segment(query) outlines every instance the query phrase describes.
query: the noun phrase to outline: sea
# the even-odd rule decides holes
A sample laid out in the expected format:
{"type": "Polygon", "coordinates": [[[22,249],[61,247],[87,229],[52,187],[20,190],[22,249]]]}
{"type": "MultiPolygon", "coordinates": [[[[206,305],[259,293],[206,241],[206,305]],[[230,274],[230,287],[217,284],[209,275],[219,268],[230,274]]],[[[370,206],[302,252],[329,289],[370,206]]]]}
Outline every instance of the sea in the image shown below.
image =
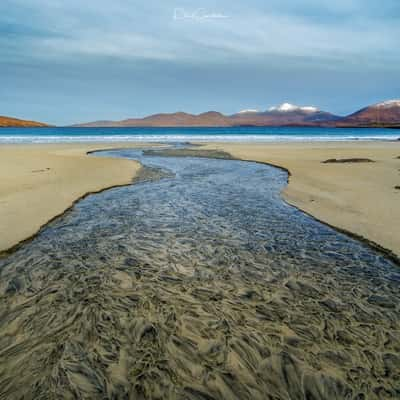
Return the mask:
{"type": "Polygon", "coordinates": [[[222,127],[218,128],[212,127],[167,128],[149,127],[87,128],[55,127],[47,128],[0,128],[0,143],[51,143],[90,142],[123,142],[128,141],[141,142],[188,142],[192,141],[241,142],[247,142],[326,141],[375,140],[384,140],[391,141],[400,139],[400,130],[384,128],[330,128],[308,127],[222,127]]]}

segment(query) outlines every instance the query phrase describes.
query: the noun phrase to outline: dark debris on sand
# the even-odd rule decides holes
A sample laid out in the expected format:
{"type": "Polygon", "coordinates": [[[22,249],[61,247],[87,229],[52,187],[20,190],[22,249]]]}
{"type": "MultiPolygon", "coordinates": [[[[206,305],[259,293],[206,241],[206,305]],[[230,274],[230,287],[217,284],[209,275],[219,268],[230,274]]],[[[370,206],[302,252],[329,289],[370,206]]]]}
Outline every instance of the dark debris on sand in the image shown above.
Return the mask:
{"type": "Polygon", "coordinates": [[[328,159],[324,161],[321,162],[324,163],[367,163],[376,162],[368,158],[351,158],[341,159],[331,158],[333,159],[328,159]]]}

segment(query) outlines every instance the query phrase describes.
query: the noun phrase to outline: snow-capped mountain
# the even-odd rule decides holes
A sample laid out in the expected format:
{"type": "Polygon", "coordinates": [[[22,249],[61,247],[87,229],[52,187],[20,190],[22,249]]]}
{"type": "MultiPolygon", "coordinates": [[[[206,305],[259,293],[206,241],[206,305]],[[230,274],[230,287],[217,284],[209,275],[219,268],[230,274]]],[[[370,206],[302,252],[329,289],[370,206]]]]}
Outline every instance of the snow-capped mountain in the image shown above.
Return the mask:
{"type": "Polygon", "coordinates": [[[392,99],[394,100],[389,100],[379,103],[376,104],[370,107],[385,108],[400,107],[400,99],[392,99]]]}
{"type": "Polygon", "coordinates": [[[257,109],[245,109],[240,111],[236,114],[249,114],[258,113],[261,111],[257,109]]]}
{"type": "Polygon", "coordinates": [[[334,115],[320,110],[316,107],[310,106],[299,106],[288,103],[284,103],[277,106],[271,107],[267,110],[262,112],[256,112],[256,110],[245,110],[231,116],[231,118],[233,125],[252,126],[288,126],[292,125],[297,126],[301,125],[310,126],[317,124],[327,123],[339,119],[340,117],[334,115]]]}
{"type": "Polygon", "coordinates": [[[400,100],[396,99],[392,100],[389,100],[368,106],[346,117],[341,120],[339,126],[400,126],[400,100]]]}
{"type": "Polygon", "coordinates": [[[276,106],[271,107],[267,110],[270,112],[275,112],[273,111],[280,112],[298,112],[315,113],[319,111],[319,109],[315,107],[311,106],[298,106],[293,104],[287,103],[283,103],[283,104],[276,106]]]}

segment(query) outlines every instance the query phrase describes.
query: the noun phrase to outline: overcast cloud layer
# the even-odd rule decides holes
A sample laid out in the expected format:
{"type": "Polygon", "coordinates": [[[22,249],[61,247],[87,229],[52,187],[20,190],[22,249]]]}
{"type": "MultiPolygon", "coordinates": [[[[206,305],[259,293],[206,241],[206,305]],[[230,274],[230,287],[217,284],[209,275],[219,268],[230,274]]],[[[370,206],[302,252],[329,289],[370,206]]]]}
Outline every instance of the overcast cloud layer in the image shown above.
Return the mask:
{"type": "Polygon", "coordinates": [[[400,1],[352,0],[250,1],[233,4],[229,1],[172,1],[94,0],[2,0],[0,4],[0,75],[1,79],[0,114],[61,124],[100,119],[119,119],[159,112],[177,111],[200,112],[211,109],[232,113],[244,108],[266,109],[275,104],[287,101],[301,104],[312,105],[341,114],[347,114],[366,104],[400,96],[400,1]]]}

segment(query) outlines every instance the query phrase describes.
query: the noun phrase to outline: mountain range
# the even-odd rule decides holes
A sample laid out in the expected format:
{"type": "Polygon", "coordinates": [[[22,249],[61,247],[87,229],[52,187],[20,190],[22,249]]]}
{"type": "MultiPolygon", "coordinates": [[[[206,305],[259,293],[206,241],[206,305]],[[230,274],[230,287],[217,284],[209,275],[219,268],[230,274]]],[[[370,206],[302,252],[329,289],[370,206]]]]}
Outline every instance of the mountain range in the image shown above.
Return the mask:
{"type": "Polygon", "coordinates": [[[210,111],[196,115],[183,112],[154,114],[143,118],[131,118],[120,121],[98,121],[73,125],[77,127],[223,127],[246,126],[311,126],[334,127],[400,127],[400,100],[391,100],[369,106],[347,116],[339,116],[312,106],[298,106],[288,103],[284,103],[276,107],[272,107],[265,111],[261,111],[252,109],[244,110],[232,115],[227,115],[214,111],[210,111]]]}
{"type": "MultiPolygon", "coordinates": [[[[154,114],[143,118],[131,118],[120,121],[111,121],[105,120],[72,125],[72,127],[227,127],[250,126],[295,126],[338,127],[387,127],[400,128],[400,100],[390,100],[365,107],[347,116],[339,116],[312,106],[298,106],[288,103],[284,103],[278,106],[262,111],[251,109],[247,109],[231,115],[225,115],[216,111],[210,111],[196,115],[183,112],[154,114]]],[[[0,117],[0,127],[38,127],[49,126],[43,123],[7,117],[0,117]]]]}

